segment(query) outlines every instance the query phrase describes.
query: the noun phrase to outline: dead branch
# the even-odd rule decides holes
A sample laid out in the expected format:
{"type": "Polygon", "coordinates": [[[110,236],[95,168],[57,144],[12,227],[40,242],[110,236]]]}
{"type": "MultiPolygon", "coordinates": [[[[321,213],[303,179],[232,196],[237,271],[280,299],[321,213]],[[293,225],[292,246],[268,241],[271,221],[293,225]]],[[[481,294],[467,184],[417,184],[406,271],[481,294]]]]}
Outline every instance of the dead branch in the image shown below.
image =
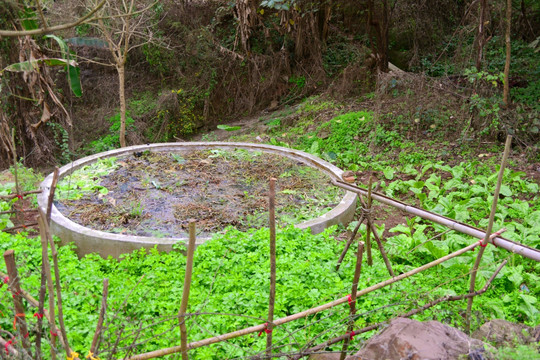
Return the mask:
{"type": "Polygon", "coordinates": [[[45,27],[32,30],[19,30],[15,31],[11,30],[0,30],[0,37],[20,37],[30,35],[38,35],[50,33],[75,27],[89,20],[108,0],[103,0],[97,5],[92,9],[89,13],[75,21],[74,22],[60,25],[49,27],[43,26],[45,27]]]}

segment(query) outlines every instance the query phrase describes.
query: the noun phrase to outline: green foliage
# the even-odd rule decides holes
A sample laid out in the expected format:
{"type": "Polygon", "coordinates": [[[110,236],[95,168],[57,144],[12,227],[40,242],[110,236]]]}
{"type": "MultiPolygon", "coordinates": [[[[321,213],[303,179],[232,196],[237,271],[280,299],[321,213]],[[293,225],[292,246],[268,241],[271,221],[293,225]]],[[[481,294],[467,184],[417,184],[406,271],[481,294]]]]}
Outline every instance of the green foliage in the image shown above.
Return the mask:
{"type": "Polygon", "coordinates": [[[145,57],[147,62],[150,66],[150,71],[161,76],[164,76],[170,72],[171,72],[171,63],[174,58],[174,53],[168,49],[153,43],[148,43],[142,46],[142,51],[145,57]]]}
{"type": "Polygon", "coordinates": [[[537,345],[532,344],[530,345],[521,345],[521,344],[514,347],[508,347],[508,346],[497,348],[491,347],[486,350],[487,359],[502,360],[534,360],[538,359],[539,354],[538,353],[537,345]]]}
{"type": "MultiPolygon", "coordinates": [[[[102,137],[97,140],[91,142],[88,146],[88,151],[92,153],[97,153],[112,150],[118,148],[120,145],[119,134],[121,123],[121,116],[119,112],[115,115],[110,117],[108,120],[111,124],[109,128],[109,134],[102,137]]],[[[130,117],[129,112],[126,115],[126,128],[134,129],[134,119],[130,117]]]]}
{"type": "Polygon", "coordinates": [[[74,95],[78,97],[82,96],[82,89],[80,79],[80,68],[71,61],[76,58],[75,53],[69,50],[69,48],[64,40],[57,36],[52,34],[47,34],[44,38],[54,39],[59,46],[62,54],[67,64],[64,64],[67,75],[69,85],[74,95]]]}
{"type": "Polygon", "coordinates": [[[135,118],[147,116],[154,113],[158,105],[156,101],[155,93],[148,91],[147,92],[139,93],[129,100],[128,107],[130,113],[135,118]]]}
{"type": "Polygon", "coordinates": [[[181,88],[177,90],[171,90],[166,105],[161,107],[157,112],[154,120],[154,124],[147,130],[147,137],[155,141],[170,141],[175,139],[175,137],[186,137],[191,135],[195,132],[196,126],[202,122],[202,117],[200,109],[201,99],[209,95],[200,91],[186,91],[181,88]]]}
{"type": "Polygon", "coordinates": [[[69,148],[69,135],[66,129],[61,125],[51,121],[49,121],[45,124],[53,131],[54,139],[59,150],[59,154],[57,157],[61,164],[66,164],[70,162],[73,154],[69,148]]]}
{"type": "Polygon", "coordinates": [[[241,129],[241,126],[232,126],[224,124],[219,124],[221,125],[217,125],[217,128],[221,130],[230,131],[235,131],[241,129]]]}
{"type": "Polygon", "coordinates": [[[348,65],[356,61],[361,56],[358,48],[350,43],[345,37],[339,37],[335,39],[331,38],[323,54],[322,61],[323,59],[323,66],[328,76],[332,77],[340,75],[340,72],[348,65]]]}
{"type": "Polygon", "coordinates": [[[104,195],[108,193],[108,189],[100,185],[99,186],[100,177],[108,174],[119,166],[116,161],[117,159],[113,157],[108,158],[102,158],[91,164],[76,170],[71,174],[66,176],[58,182],[56,193],[56,198],[60,200],[67,199],[74,200],[79,199],[84,195],[90,193],[98,192],[104,195]]]}
{"type": "Polygon", "coordinates": [[[300,137],[299,143],[301,148],[316,155],[318,155],[329,161],[337,161],[339,153],[340,163],[347,167],[359,161],[362,155],[367,154],[368,148],[366,144],[356,140],[355,137],[364,136],[370,129],[370,123],[372,116],[370,112],[359,111],[340,115],[321,125],[314,131],[300,137]],[[317,135],[323,132],[329,133],[327,138],[322,139],[317,135]],[[324,148],[324,151],[319,150],[324,148]]]}

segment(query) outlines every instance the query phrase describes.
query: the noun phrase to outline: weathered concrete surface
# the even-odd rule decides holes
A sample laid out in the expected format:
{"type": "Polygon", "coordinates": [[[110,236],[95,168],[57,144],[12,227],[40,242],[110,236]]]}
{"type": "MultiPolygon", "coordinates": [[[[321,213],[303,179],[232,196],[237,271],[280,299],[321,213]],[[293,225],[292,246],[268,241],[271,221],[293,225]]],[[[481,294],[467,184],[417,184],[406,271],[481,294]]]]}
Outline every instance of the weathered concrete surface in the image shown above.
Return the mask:
{"type": "MultiPolygon", "coordinates": [[[[51,214],[51,231],[61,239],[62,244],[75,243],[78,255],[82,256],[89,253],[97,253],[103,257],[112,256],[118,259],[121,254],[129,253],[136,249],[157,247],[160,251],[171,251],[173,244],[180,242],[187,243],[187,238],[164,238],[132,236],[108,233],[87,228],[75,223],[62,215],[54,205],[51,214]]],[[[341,178],[343,171],[335,166],[312,155],[297,150],[269,145],[245,143],[193,142],[189,143],[170,143],[141,145],[128,147],[97,154],[80,159],[62,167],[59,172],[60,179],[76,170],[97,160],[102,158],[127,156],[137,151],[171,151],[217,149],[242,149],[265,152],[285,156],[318,169],[332,178],[341,178]]],[[[313,234],[320,233],[329,226],[341,223],[346,224],[352,220],[356,204],[356,194],[348,191],[335,208],[318,218],[298,224],[296,227],[303,229],[310,229],[313,234]]],[[[53,175],[49,174],[41,184],[42,193],[38,197],[39,206],[45,211],[53,175]]],[[[197,241],[198,245],[210,239],[201,237],[197,241]]]]}
{"type": "Polygon", "coordinates": [[[483,342],[471,338],[459,330],[435,321],[420,322],[415,320],[404,318],[395,318],[390,323],[388,327],[380,333],[370,338],[359,352],[345,359],[350,360],[398,360],[402,359],[415,360],[434,360],[457,359],[461,356],[476,353],[483,351],[483,342]]]}

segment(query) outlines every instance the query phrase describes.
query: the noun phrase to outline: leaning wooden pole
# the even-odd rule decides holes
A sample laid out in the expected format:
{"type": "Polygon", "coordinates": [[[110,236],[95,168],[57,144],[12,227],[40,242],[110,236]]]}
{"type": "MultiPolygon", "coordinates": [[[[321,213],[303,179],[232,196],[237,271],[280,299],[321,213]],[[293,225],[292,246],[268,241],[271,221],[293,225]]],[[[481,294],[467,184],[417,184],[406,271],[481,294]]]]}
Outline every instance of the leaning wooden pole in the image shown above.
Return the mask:
{"type": "Polygon", "coordinates": [[[350,246],[354,240],[365,218],[365,214],[363,213],[362,213],[359,218],[358,222],[351,235],[349,239],[346,243],[344,248],[340,256],[336,265],[336,271],[339,271],[340,266],[347,253],[350,246]]]}
{"type": "Polygon", "coordinates": [[[178,315],[180,329],[181,351],[182,360],[188,360],[187,331],[185,323],[185,316],[187,309],[192,276],[193,260],[196,240],[195,227],[195,221],[190,221],[189,226],[189,238],[187,254],[185,278],[180,309],[178,315]]]}
{"type": "MultiPolygon", "coordinates": [[[[469,293],[474,293],[477,271],[479,266],[486,246],[488,245],[492,230],[495,216],[498,199],[502,182],[507,159],[510,151],[511,146],[512,136],[507,136],[507,137],[504,151],[499,171],[491,208],[488,225],[484,239],[481,242],[478,254],[470,276],[470,282],[469,293]]],[[[467,305],[466,320],[467,331],[470,331],[470,316],[472,308],[473,297],[469,297],[467,305]]]]}
{"type": "Polygon", "coordinates": [[[276,179],[271,177],[269,184],[269,219],[270,241],[270,285],[269,302],[267,324],[265,331],[267,335],[266,340],[266,356],[271,359],[272,351],[272,333],[274,325],[273,323],[276,291],[276,231],[275,208],[275,187],[276,179]]]}
{"type": "MultiPolygon", "coordinates": [[[[367,222],[367,227],[369,227],[370,228],[374,238],[376,241],[380,252],[390,276],[394,277],[395,275],[391,266],[391,264],[385,251],[382,242],[381,238],[379,236],[372,217],[368,215],[367,222]]],[[[367,208],[367,206],[361,197],[359,197],[360,200],[363,207],[367,208]]],[[[371,193],[370,196],[371,198],[371,193]]]]}
{"type": "Polygon", "coordinates": [[[346,337],[342,347],[342,351],[340,356],[340,360],[344,360],[347,354],[348,344],[349,346],[349,341],[353,339],[354,334],[354,327],[356,311],[356,305],[358,284],[360,276],[361,270],[363,253],[364,247],[364,243],[360,241],[358,245],[355,270],[350,297],[349,305],[350,309],[347,330],[348,337],[346,337]]]}
{"type": "Polygon", "coordinates": [[[55,192],[59,177],[59,171],[58,167],[55,167],[52,180],[51,187],[50,187],[46,214],[47,222],[50,223],[52,207],[54,199],[55,192]]]}
{"type": "Polygon", "coordinates": [[[12,250],[7,250],[4,254],[4,258],[9,278],[9,288],[12,294],[15,311],[13,326],[15,330],[19,333],[20,341],[25,352],[32,357],[31,348],[28,336],[28,328],[25,319],[25,311],[22,300],[20,282],[18,270],[15,262],[14,251],[12,250]]]}

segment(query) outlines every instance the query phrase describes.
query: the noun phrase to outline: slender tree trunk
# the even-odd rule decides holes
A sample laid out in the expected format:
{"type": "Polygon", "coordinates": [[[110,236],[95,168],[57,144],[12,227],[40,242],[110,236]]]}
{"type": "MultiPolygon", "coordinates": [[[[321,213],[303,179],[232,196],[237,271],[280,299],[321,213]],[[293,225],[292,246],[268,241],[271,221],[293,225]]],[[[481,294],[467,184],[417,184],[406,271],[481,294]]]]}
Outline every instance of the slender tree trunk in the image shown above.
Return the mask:
{"type": "Polygon", "coordinates": [[[320,9],[318,14],[319,18],[319,36],[323,49],[326,47],[326,43],[328,38],[329,26],[330,19],[331,15],[331,5],[330,0],[322,5],[320,9]]]}
{"type": "Polygon", "coordinates": [[[368,22],[371,28],[372,38],[372,50],[375,55],[378,69],[382,72],[388,72],[388,65],[389,59],[388,59],[389,15],[388,0],[381,0],[382,8],[380,12],[376,8],[374,0],[370,0],[368,3],[368,22]]]}
{"type": "Polygon", "coordinates": [[[511,24],[512,4],[512,0],[507,0],[506,17],[506,33],[505,37],[506,47],[506,59],[504,71],[504,83],[503,98],[504,106],[508,107],[510,102],[509,91],[509,75],[511,55],[511,24]]]}
{"type": "Polygon", "coordinates": [[[126,109],[125,86],[125,61],[121,61],[117,63],[116,69],[117,69],[119,80],[119,88],[120,110],[120,117],[121,121],[120,126],[120,131],[119,138],[121,147],[126,147],[126,109]]]}
{"type": "Polygon", "coordinates": [[[476,43],[477,47],[476,56],[476,65],[477,71],[481,70],[483,55],[483,49],[486,42],[485,32],[485,28],[487,16],[488,4],[488,0],[480,0],[480,6],[479,23],[478,27],[476,43]]]}

